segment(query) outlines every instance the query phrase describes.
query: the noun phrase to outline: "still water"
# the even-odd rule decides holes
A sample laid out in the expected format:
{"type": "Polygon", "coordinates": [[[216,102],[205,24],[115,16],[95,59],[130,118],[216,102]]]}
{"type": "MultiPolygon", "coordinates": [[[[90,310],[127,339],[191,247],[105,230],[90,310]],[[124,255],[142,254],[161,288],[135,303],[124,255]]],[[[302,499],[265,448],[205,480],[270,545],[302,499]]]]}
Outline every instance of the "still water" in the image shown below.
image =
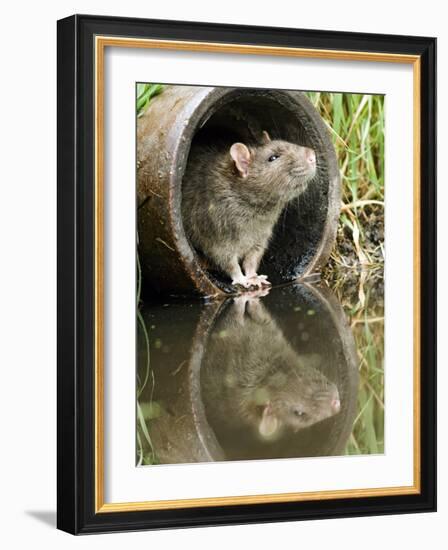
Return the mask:
{"type": "MultiPolygon", "coordinates": [[[[324,456],[383,451],[376,440],[372,448],[363,448],[361,442],[369,427],[364,416],[371,410],[378,393],[363,373],[363,338],[354,339],[359,323],[355,320],[350,326],[347,314],[336,295],[322,285],[293,284],[287,286],[208,303],[170,303],[148,306],[141,310],[138,327],[137,410],[137,464],[164,464],[215,461],[324,456]]],[[[384,430],[382,417],[374,421],[380,432],[384,430]]],[[[382,356],[382,337],[374,351],[382,356]]]]}

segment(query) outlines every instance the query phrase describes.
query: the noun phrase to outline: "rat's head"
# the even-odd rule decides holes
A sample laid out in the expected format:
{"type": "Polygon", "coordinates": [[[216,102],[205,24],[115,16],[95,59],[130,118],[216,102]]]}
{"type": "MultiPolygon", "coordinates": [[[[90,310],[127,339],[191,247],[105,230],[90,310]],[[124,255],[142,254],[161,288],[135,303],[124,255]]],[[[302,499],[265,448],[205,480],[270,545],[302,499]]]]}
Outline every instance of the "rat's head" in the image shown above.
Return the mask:
{"type": "Polygon", "coordinates": [[[279,140],[271,140],[267,132],[263,132],[261,145],[249,147],[242,143],[234,143],[230,149],[230,155],[234,163],[236,172],[242,180],[241,185],[248,189],[261,192],[275,199],[277,197],[287,201],[299,196],[306,188],[309,182],[314,176],[316,172],[316,156],[314,150],[285,141],[279,140]]]}
{"type": "Polygon", "coordinates": [[[289,367],[287,371],[280,369],[269,378],[265,392],[268,397],[259,407],[259,415],[258,431],[261,436],[268,439],[276,436],[284,427],[288,427],[296,432],[302,429],[307,428],[339,413],[341,406],[338,388],[331,382],[318,370],[309,366],[298,365],[292,371],[289,367]]]}

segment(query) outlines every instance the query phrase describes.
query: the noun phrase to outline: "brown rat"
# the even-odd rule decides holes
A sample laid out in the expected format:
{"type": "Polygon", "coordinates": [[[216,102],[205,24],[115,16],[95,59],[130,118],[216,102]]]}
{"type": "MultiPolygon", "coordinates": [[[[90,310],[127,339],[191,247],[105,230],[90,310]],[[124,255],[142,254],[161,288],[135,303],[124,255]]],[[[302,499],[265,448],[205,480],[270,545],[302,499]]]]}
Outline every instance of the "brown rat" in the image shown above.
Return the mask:
{"type": "Polygon", "coordinates": [[[215,327],[207,347],[202,380],[204,400],[209,414],[219,422],[248,425],[265,440],[279,435],[287,427],[295,431],[309,427],[338,413],[341,407],[338,389],[315,365],[316,358],[298,354],[287,341],[278,325],[258,298],[246,295],[235,298],[234,303],[227,308],[215,327]]]}
{"type": "Polygon", "coordinates": [[[195,248],[217,267],[231,278],[233,284],[246,288],[270,285],[266,276],[257,274],[258,268],[279,217],[288,202],[297,197],[304,191],[316,172],[316,156],[312,149],[281,140],[271,140],[267,132],[263,132],[262,143],[254,146],[236,142],[229,148],[219,148],[215,146],[193,145],[183,181],[182,212],[185,231],[195,248]]]}

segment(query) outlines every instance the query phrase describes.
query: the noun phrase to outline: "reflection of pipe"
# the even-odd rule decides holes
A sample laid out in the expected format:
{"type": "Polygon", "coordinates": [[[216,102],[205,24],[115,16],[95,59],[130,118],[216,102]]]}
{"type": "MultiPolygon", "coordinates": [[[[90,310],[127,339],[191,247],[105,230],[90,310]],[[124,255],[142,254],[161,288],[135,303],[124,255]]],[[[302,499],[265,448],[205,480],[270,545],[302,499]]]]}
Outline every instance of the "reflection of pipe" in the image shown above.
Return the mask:
{"type": "Polygon", "coordinates": [[[225,302],[216,300],[211,304],[205,308],[200,318],[192,345],[188,373],[189,395],[194,426],[195,431],[200,442],[201,447],[210,461],[224,460],[225,456],[219,444],[213,431],[210,427],[207,420],[201,394],[201,387],[200,376],[206,344],[214,325],[225,302]]]}
{"type": "MultiPolygon", "coordinates": [[[[146,314],[147,323],[157,326],[151,339],[158,338],[163,342],[162,348],[151,350],[151,359],[155,377],[154,399],[162,403],[163,414],[148,424],[156,455],[161,463],[204,462],[231,459],[219,440],[204,405],[204,373],[210,339],[233,301],[229,300],[204,305],[200,304],[151,309],[151,318],[146,314]],[[165,344],[169,352],[164,354],[163,348],[165,344]],[[176,318],[176,329],[172,328],[176,318]]],[[[339,391],[341,400],[341,411],[335,416],[320,423],[317,428],[322,440],[315,454],[302,454],[299,447],[276,449],[275,442],[264,450],[264,454],[253,458],[268,458],[278,456],[318,456],[339,455],[343,450],[351,432],[356,412],[358,381],[357,359],[353,337],[341,306],[333,294],[327,289],[304,284],[297,284],[274,289],[263,300],[264,305],[281,329],[285,337],[292,347],[300,346],[300,340],[291,320],[291,313],[297,303],[318,313],[307,321],[325,331],[327,339],[321,344],[330,346],[334,356],[342,358],[331,372],[339,391]]],[[[300,440],[312,439],[312,432],[310,427],[300,435],[300,440]]],[[[147,393],[141,400],[149,399],[147,393]]]]}
{"type": "MultiPolygon", "coordinates": [[[[166,307],[147,308],[143,313],[146,326],[155,328],[150,332],[151,348],[151,366],[154,376],[154,387],[149,383],[139,399],[140,403],[162,403],[160,415],[147,423],[157,462],[168,464],[173,463],[204,462],[221,460],[225,458],[213,432],[206,423],[200,398],[199,375],[195,375],[200,370],[205,341],[223,302],[216,300],[207,305],[196,303],[191,306],[182,304],[166,307]],[[172,327],[174,319],[176,326],[172,327]]],[[[145,378],[140,371],[144,367],[145,351],[139,345],[139,379],[145,378]]],[[[138,342],[143,344],[143,339],[139,335],[138,342]]]]}
{"type": "Polygon", "coordinates": [[[235,88],[178,86],[167,86],[161,94],[153,99],[144,115],[138,119],[137,138],[137,179],[139,250],[146,290],[179,295],[220,295],[232,292],[232,287],[219,276],[206,270],[185,236],[181,215],[181,200],[182,182],[192,141],[200,134],[208,133],[208,139],[232,135],[242,140],[252,140],[265,129],[273,136],[313,147],[318,158],[318,172],[313,184],[300,200],[300,206],[293,201],[283,216],[264,258],[263,271],[275,285],[306,276],[326,263],[333,245],[340,205],[340,182],[335,152],[326,128],[318,113],[306,96],[298,92],[235,88]]]}

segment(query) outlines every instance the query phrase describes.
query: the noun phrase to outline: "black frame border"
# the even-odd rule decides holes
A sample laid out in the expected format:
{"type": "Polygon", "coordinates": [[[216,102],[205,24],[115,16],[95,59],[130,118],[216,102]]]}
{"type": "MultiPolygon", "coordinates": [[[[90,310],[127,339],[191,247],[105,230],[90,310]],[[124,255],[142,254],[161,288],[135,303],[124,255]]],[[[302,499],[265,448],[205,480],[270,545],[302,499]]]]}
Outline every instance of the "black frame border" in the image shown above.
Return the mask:
{"type": "Polygon", "coordinates": [[[436,38],[279,28],[81,15],[75,15],[58,21],[57,69],[58,73],[57,96],[58,135],[57,146],[58,210],[57,281],[58,348],[57,403],[57,527],[72,534],[254,523],[436,511],[436,38]],[[94,156],[94,40],[97,35],[304,48],[418,55],[421,61],[421,176],[420,181],[421,213],[421,312],[420,323],[421,345],[421,494],[262,504],[230,505],[183,509],[95,513],[95,443],[94,316],[95,310],[94,251],[94,179],[95,175],[94,156]]]}

